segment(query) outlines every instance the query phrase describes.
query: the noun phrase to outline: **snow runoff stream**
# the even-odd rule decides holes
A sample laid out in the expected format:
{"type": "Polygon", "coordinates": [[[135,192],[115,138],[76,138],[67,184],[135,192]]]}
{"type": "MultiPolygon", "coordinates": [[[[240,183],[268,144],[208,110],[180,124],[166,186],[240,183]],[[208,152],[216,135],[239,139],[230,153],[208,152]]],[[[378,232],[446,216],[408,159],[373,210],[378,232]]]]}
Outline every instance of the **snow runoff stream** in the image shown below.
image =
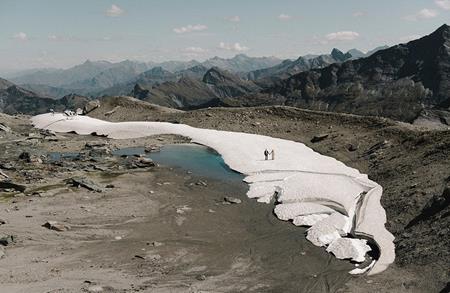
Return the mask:
{"type": "Polygon", "coordinates": [[[394,236],[385,228],[386,214],[380,203],[382,187],[357,170],[349,167],[333,158],[321,155],[301,143],[261,135],[196,128],[186,125],[161,122],[126,122],[114,123],[83,116],[69,117],[60,113],[53,114],[49,113],[32,117],[32,122],[36,128],[51,130],[57,132],[75,132],[81,135],[98,134],[114,139],[126,139],[165,134],[174,134],[191,138],[192,142],[212,148],[219,153],[230,168],[246,176],[244,180],[249,184],[248,197],[254,198],[259,202],[269,203],[276,195],[277,204],[274,211],[277,217],[282,220],[292,220],[294,225],[309,226],[306,238],[315,245],[326,247],[327,251],[342,259],[349,259],[355,262],[363,262],[367,252],[371,250],[368,242],[378,249],[378,257],[364,268],[356,268],[349,273],[355,274],[367,272],[371,275],[384,271],[395,259],[394,236]],[[266,148],[275,150],[276,156],[275,160],[265,160],[263,153],[266,148]]]}

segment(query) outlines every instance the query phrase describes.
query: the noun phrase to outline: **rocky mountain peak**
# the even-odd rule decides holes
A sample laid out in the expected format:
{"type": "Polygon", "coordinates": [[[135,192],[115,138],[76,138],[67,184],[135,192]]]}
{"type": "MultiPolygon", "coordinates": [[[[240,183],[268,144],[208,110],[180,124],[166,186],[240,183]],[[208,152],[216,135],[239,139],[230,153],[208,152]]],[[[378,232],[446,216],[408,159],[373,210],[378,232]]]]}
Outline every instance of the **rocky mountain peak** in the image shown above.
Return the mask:
{"type": "Polygon", "coordinates": [[[228,79],[232,79],[227,71],[223,70],[218,67],[212,67],[206,72],[203,78],[203,82],[207,83],[208,84],[217,84],[218,82],[222,82],[228,79]]]}
{"type": "Polygon", "coordinates": [[[341,62],[346,60],[352,57],[353,56],[349,53],[344,53],[338,49],[337,48],[333,48],[330,55],[331,55],[331,57],[337,61],[339,61],[341,62]]]}

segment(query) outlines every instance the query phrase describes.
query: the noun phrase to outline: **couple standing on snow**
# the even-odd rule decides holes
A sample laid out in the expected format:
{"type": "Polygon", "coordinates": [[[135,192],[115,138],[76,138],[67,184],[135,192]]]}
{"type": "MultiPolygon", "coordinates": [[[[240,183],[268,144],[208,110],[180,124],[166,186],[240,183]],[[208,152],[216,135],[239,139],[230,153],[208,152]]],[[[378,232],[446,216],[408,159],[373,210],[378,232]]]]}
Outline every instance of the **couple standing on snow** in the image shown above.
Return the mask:
{"type": "Polygon", "coordinates": [[[271,155],[271,160],[274,160],[275,158],[275,153],[273,149],[270,153],[266,148],[264,152],[265,160],[268,160],[269,159],[269,155],[271,155]]]}

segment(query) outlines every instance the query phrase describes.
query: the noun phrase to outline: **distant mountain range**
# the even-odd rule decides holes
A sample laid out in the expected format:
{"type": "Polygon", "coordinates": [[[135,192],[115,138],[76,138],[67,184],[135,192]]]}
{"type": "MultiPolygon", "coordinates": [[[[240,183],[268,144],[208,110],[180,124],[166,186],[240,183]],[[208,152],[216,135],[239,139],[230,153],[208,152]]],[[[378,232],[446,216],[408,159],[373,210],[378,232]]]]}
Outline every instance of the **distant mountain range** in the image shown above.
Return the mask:
{"type": "Polygon", "coordinates": [[[335,48],[330,54],[302,56],[295,60],[280,60],[272,58],[238,55],[230,59],[212,58],[202,63],[194,61],[186,62],[167,62],[158,66],[127,61],[116,63],[87,61],[81,65],[63,71],[47,70],[40,73],[35,71],[11,80],[26,82],[22,86],[0,79],[0,111],[11,113],[23,112],[32,114],[46,111],[51,107],[57,109],[68,107],[74,108],[89,99],[76,95],[66,95],[72,91],[96,96],[107,95],[130,95],[143,101],[179,109],[189,109],[218,106],[241,106],[286,105],[310,109],[389,117],[401,121],[412,122],[425,112],[436,111],[443,123],[450,124],[450,36],[450,26],[444,25],[431,34],[417,40],[387,48],[383,47],[366,53],[353,49],[345,53],[335,48]],[[32,84],[36,82],[51,82],[51,84],[32,84]],[[65,97],[55,101],[54,96],[65,97]]]}
{"type": "Polygon", "coordinates": [[[356,49],[352,49],[345,53],[335,48],[332,50],[330,54],[313,56],[300,57],[295,60],[285,60],[281,63],[272,67],[257,70],[249,72],[246,77],[251,80],[255,80],[263,87],[269,87],[278,81],[285,79],[297,73],[317,68],[322,68],[334,63],[341,62],[348,60],[361,58],[369,56],[381,49],[385,49],[387,46],[379,47],[367,53],[364,53],[356,49]]]}
{"type": "Polygon", "coordinates": [[[48,97],[59,98],[70,93],[75,93],[88,96],[117,95],[129,94],[136,84],[146,87],[168,81],[173,81],[188,76],[194,78],[201,79],[209,68],[216,67],[234,73],[238,73],[242,78],[253,80],[261,79],[261,84],[267,86],[269,82],[288,77],[298,72],[320,67],[364,55],[361,51],[354,49],[345,54],[335,48],[332,53],[327,55],[322,55],[307,59],[302,57],[295,61],[289,60],[283,60],[273,57],[251,57],[241,54],[229,59],[214,57],[202,62],[194,60],[188,61],[170,61],[159,63],[146,63],[127,60],[116,63],[104,61],[92,61],[88,60],[84,63],[65,70],[59,69],[28,70],[21,74],[17,74],[9,80],[27,89],[48,97]],[[269,75],[270,79],[264,80],[269,75]]]}
{"type": "MultiPolygon", "coordinates": [[[[349,52],[344,53],[334,48],[330,54],[315,56],[308,59],[301,57],[294,61],[286,60],[279,64],[271,67],[248,72],[234,72],[215,66],[208,70],[204,64],[174,73],[169,72],[160,67],[154,68],[138,76],[134,81],[135,86],[130,95],[146,101],[164,106],[182,109],[191,109],[205,106],[226,105],[225,100],[232,104],[233,99],[246,95],[257,93],[263,89],[272,86],[277,82],[297,73],[315,68],[322,68],[331,64],[357,58],[349,52]]],[[[353,53],[361,56],[366,54],[354,49],[353,53]]],[[[242,54],[240,58],[236,57],[232,60],[242,60],[242,54]]],[[[280,100],[273,100],[268,104],[272,104],[280,100]]],[[[131,89],[131,83],[126,86],[131,89]]]]}
{"type": "MultiPolygon", "coordinates": [[[[170,61],[159,63],[146,63],[127,60],[119,63],[113,63],[105,61],[87,61],[81,64],[68,69],[49,69],[28,71],[24,74],[13,77],[11,81],[28,89],[48,94],[55,94],[57,98],[68,92],[72,92],[80,94],[97,96],[103,94],[104,91],[115,92],[111,88],[115,88],[120,90],[120,86],[138,82],[140,78],[144,78],[148,81],[148,75],[152,75],[152,72],[146,73],[149,70],[160,68],[180,77],[180,73],[194,67],[200,66],[204,66],[206,70],[212,67],[217,67],[235,72],[244,72],[277,65],[281,60],[274,57],[251,57],[241,54],[229,59],[215,57],[207,60],[202,63],[194,60],[185,62],[181,61],[170,61]]],[[[161,82],[161,80],[155,80],[153,83],[161,82]]]]}
{"type": "Polygon", "coordinates": [[[398,120],[410,122],[417,118],[424,108],[440,108],[450,103],[450,29],[449,25],[443,25],[433,33],[420,39],[381,50],[368,57],[339,63],[335,63],[324,68],[314,69],[296,74],[263,92],[270,100],[276,94],[286,99],[284,104],[298,107],[311,109],[390,117],[398,120]]]}

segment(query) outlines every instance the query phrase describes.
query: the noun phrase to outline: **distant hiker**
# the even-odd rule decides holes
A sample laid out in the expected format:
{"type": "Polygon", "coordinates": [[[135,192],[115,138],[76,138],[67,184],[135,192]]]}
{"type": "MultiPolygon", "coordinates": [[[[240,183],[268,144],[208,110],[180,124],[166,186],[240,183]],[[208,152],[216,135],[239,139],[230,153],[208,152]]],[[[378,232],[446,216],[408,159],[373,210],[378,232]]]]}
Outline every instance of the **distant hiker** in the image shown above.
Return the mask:
{"type": "Polygon", "coordinates": [[[54,114],[54,109],[50,109],[50,112],[53,116],[54,114]]]}
{"type": "Polygon", "coordinates": [[[269,152],[266,148],[264,152],[265,160],[268,160],[269,154],[269,152]]]}
{"type": "Polygon", "coordinates": [[[270,152],[271,156],[271,159],[274,160],[275,158],[275,152],[272,148],[272,151],[270,152]]]}

